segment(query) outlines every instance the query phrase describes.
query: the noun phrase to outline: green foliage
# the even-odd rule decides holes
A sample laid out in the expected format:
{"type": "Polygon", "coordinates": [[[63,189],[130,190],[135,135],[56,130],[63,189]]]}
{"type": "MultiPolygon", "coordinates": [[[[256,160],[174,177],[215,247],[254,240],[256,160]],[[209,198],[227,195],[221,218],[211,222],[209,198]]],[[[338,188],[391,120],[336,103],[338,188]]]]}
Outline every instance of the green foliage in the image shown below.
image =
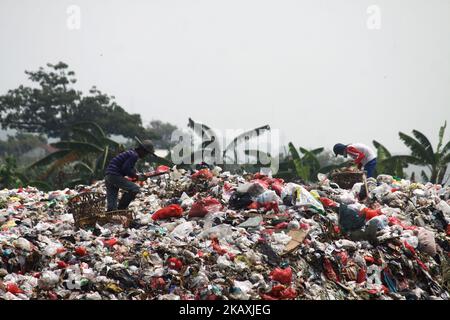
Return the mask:
{"type": "Polygon", "coordinates": [[[439,141],[435,152],[431,144],[424,134],[416,130],[413,130],[413,137],[410,136],[401,132],[399,134],[400,138],[411,151],[411,155],[405,155],[393,156],[386,160],[386,163],[391,163],[397,161],[401,161],[407,164],[412,164],[426,167],[430,173],[429,175],[422,169],[421,175],[424,180],[436,183],[444,184],[447,182],[445,175],[448,167],[448,163],[450,163],[450,141],[445,144],[443,148],[442,148],[445,131],[447,123],[445,122],[439,131],[439,141]]]}
{"type": "Polygon", "coordinates": [[[36,135],[28,133],[19,132],[14,136],[8,135],[7,140],[5,141],[0,141],[0,157],[11,156],[18,157],[35,148],[40,147],[47,144],[47,141],[45,137],[41,135],[36,135]]]}
{"type": "Polygon", "coordinates": [[[66,169],[65,175],[67,173],[75,179],[69,179],[66,181],[61,181],[66,184],[58,187],[67,186],[76,182],[88,184],[97,179],[102,179],[106,166],[111,158],[123,150],[123,146],[112,140],[107,137],[101,127],[92,122],[76,123],[69,132],[67,141],[61,141],[51,144],[54,147],[59,149],[29,166],[29,169],[45,168],[38,180],[51,181],[50,176],[57,171],[58,175],[66,169]]]}
{"type": "Polygon", "coordinates": [[[7,156],[0,164],[0,189],[7,188],[9,189],[16,188],[23,185],[26,179],[18,170],[15,158],[11,156],[7,156]]]}
{"type": "Polygon", "coordinates": [[[129,114],[121,107],[114,102],[114,97],[103,93],[95,87],[91,88],[87,96],[80,91],[75,90],[72,86],[76,81],[74,72],[69,70],[67,64],[60,62],[56,64],[47,64],[47,69],[41,68],[37,71],[25,71],[29,79],[33,82],[33,86],[29,87],[22,85],[15,89],[10,90],[4,95],[0,97],[0,123],[2,127],[36,133],[42,133],[52,137],[67,138],[67,129],[76,123],[86,121],[94,121],[105,130],[106,134],[115,134],[130,137],[143,134],[145,130],[142,126],[141,116],[137,114],[129,114]]]}
{"type": "Polygon", "coordinates": [[[384,146],[380,143],[374,140],[373,143],[377,151],[377,165],[376,170],[377,174],[387,174],[401,178],[405,178],[404,170],[407,166],[405,159],[399,158],[395,158],[392,160],[392,156],[389,150],[384,146]]]}
{"type": "Polygon", "coordinates": [[[308,150],[302,147],[298,148],[302,154],[301,156],[291,141],[288,146],[291,157],[286,159],[280,163],[280,171],[276,176],[286,179],[292,179],[296,176],[305,182],[312,182],[317,181],[317,175],[320,173],[328,173],[335,169],[348,165],[350,162],[335,163],[329,158],[321,162],[318,157],[324,153],[324,148],[317,148],[312,150],[308,150]]]}

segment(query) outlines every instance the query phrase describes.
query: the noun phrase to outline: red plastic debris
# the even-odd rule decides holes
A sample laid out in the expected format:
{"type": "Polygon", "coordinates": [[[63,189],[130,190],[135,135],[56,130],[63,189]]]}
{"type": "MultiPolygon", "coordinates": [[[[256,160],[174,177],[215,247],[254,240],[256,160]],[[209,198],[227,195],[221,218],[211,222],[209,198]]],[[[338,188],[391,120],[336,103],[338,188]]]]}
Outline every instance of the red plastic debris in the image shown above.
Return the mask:
{"type": "Polygon", "coordinates": [[[273,179],[271,179],[271,183],[270,185],[271,189],[275,191],[278,196],[281,196],[281,194],[283,187],[284,180],[283,179],[275,178],[273,179]]]}
{"type": "Polygon", "coordinates": [[[373,209],[365,208],[360,211],[364,214],[365,214],[366,221],[371,220],[373,218],[377,216],[382,215],[382,213],[380,209],[373,209]]]}
{"type": "Polygon", "coordinates": [[[182,261],[174,257],[167,259],[167,262],[170,269],[181,270],[181,269],[183,266],[182,261]]]}
{"type": "Polygon", "coordinates": [[[59,247],[58,249],[57,247],[56,253],[59,254],[64,252],[68,250],[67,249],[63,247],[59,247]]]}
{"type": "Polygon", "coordinates": [[[291,287],[286,287],[283,285],[275,285],[277,286],[273,286],[270,292],[266,294],[261,294],[261,298],[264,300],[273,300],[294,299],[298,295],[295,289],[291,287]]]}
{"type": "Polygon", "coordinates": [[[334,270],[330,261],[328,260],[330,259],[325,258],[324,261],[323,266],[325,270],[324,271],[327,278],[331,280],[336,282],[340,282],[340,280],[338,276],[334,270]]]}
{"type": "Polygon", "coordinates": [[[275,227],[275,229],[286,229],[288,227],[288,223],[286,222],[280,222],[282,223],[278,223],[275,227]]]}
{"type": "Polygon", "coordinates": [[[152,289],[163,289],[166,284],[163,278],[159,277],[155,277],[151,279],[151,284],[150,284],[152,289]]]}
{"type": "Polygon", "coordinates": [[[163,165],[161,165],[157,167],[155,171],[157,172],[155,173],[163,173],[168,172],[170,171],[170,167],[163,165]]]}
{"type": "Polygon", "coordinates": [[[49,291],[48,294],[48,298],[51,300],[58,300],[58,298],[57,294],[51,291],[49,291]]]}
{"type": "Polygon", "coordinates": [[[310,225],[305,223],[300,223],[300,228],[306,230],[308,230],[310,227],[310,225]]]}
{"type": "Polygon", "coordinates": [[[6,286],[7,291],[13,294],[19,294],[24,293],[24,291],[18,287],[15,283],[8,283],[6,286]]]}
{"type": "Polygon", "coordinates": [[[189,217],[204,217],[206,214],[219,211],[221,210],[222,206],[219,200],[216,199],[211,197],[206,197],[206,198],[196,201],[192,206],[189,212],[189,217]]]}
{"type": "Polygon", "coordinates": [[[253,209],[257,210],[259,207],[258,203],[257,202],[253,202],[247,206],[247,209],[253,209]]]}
{"type": "Polygon", "coordinates": [[[362,282],[366,281],[367,276],[366,269],[364,268],[360,268],[357,275],[357,279],[356,282],[359,283],[364,283],[362,282]]]}
{"type": "Polygon", "coordinates": [[[64,269],[68,267],[68,264],[66,262],[62,261],[57,261],[58,268],[60,269],[64,269]]]}
{"type": "Polygon", "coordinates": [[[85,247],[76,247],[75,250],[75,254],[79,256],[85,256],[87,253],[87,251],[85,247]]]}
{"type": "Polygon", "coordinates": [[[182,216],[183,210],[179,205],[176,204],[172,204],[168,206],[160,209],[155,212],[152,216],[153,221],[154,220],[165,219],[173,217],[177,217],[177,218],[182,216]]]}
{"type": "Polygon", "coordinates": [[[373,257],[369,256],[364,256],[365,262],[371,264],[369,263],[374,263],[375,261],[375,259],[373,257]]]}
{"type": "Polygon", "coordinates": [[[328,198],[324,197],[321,197],[319,198],[324,207],[337,207],[337,204],[332,200],[328,198]]]}
{"type": "Polygon", "coordinates": [[[112,238],[108,240],[105,240],[103,241],[104,245],[111,247],[113,247],[118,242],[117,239],[113,238],[112,238]]]}
{"type": "Polygon", "coordinates": [[[340,251],[336,253],[337,258],[338,258],[343,266],[346,266],[348,261],[348,254],[344,251],[340,251]]]}
{"type": "Polygon", "coordinates": [[[222,255],[228,252],[224,249],[220,247],[219,242],[217,238],[213,238],[212,240],[211,238],[212,244],[212,246],[214,250],[215,251],[220,255],[222,255]]]}
{"type": "Polygon", "coordinates": [[[201,169],[192,175],[191,178],[193,181],[206,180],[211,180],[213,177],[213,175],[209,169],[201,169]]]}
{"type": "Polygon", "coordinates": [[[276,268],[270,273],[271,279],[277,281],[283,284],[287,284],[291,283],[292,279],[292,269],[289,267],[284,269],[278,268],[276,268]]]}

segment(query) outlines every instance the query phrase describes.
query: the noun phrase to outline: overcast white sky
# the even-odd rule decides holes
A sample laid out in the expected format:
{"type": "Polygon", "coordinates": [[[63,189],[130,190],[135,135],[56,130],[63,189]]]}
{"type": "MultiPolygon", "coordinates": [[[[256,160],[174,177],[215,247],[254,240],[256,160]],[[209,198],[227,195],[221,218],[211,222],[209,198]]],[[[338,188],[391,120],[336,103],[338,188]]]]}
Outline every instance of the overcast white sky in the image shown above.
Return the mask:
{"type": "MultiPolygon", "coordinates": [[[[398,138],[398,130],[410,133],[412,129],[420,129],[436,143],[439,126],[450,117],[450,0],[276,0],[141,0],[83,0],[0,0],[0,94],[27,81],[23,70],[34,70],[48,62],[65,61],[77,74],[79,89],[86,90],[93,85],[116,97],[117,102],[130,112],[140,113],[145,122],[155,119],[172,122],[185,129],[188,116],[217,128],[250,128],[266,124],[282,130],[284,142],[292,141],[296,144],[308,147],[324,146],[330,148],[336,142],[370,142],[375,138],[397,153],[405,150],[398,138]],[[81,8],[81,29],[72,31],[67,26],[67,7],[74,4],[81,8]],[[372,30],[367,27],[369,5],[377,5],[381,10],[381,30],[372,30]]],[[[450,138],[450,127],[445,137],[450,138]]]]}

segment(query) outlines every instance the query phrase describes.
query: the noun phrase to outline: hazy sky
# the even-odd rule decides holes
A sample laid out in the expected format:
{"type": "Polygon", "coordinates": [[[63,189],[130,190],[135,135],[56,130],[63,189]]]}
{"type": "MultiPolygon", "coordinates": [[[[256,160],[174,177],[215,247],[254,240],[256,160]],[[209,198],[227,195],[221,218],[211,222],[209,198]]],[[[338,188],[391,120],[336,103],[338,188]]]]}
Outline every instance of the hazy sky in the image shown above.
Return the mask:
{"type": "MultiPolygon", "coordinates": [[[[130,112],[140,113],[145,122],[155,119],[172,122],[185,129],[188,116],[217,128],[250,128],[268,123],[273,128],[282,130],[284,142],[292,141],[306,147],[322,146],[331,147],[336,142],[370,142],[375,138],[394,151],[405,151],[398,137],[398,131],[421,130],[436,143],[439,126],[450,117],[450,0],[304,0],[220,0],[133,0],[120,1],[106,0],[67,1],[59,0],[0,0],[0,94],[27,81],[23,70],[34,70],[48,62],[65,61],[77,73],[78,89],[85,90],[94,85],[105,92],[116,96],[117,102],[130,112]],[[70,5],[78,5],[81,11],[80,29],[71,30],[67,25],[69,15],[66,11],[70,5]],[[379,21],[381,29],[369,29],[367,23],[369,17],[379,21]],[[372,4],[381,10],[380,20],[372,11],[366,12],[372,4]]],[[[450,138],[450,127],[445,137],[450,138]]]]}

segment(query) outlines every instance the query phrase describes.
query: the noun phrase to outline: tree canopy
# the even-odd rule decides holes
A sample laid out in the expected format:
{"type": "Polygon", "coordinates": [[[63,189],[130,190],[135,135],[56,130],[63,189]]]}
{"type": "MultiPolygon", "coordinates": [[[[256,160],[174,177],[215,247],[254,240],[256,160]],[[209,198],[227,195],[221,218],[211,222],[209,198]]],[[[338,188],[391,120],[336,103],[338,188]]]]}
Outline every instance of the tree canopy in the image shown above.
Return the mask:
{"type": "Polygon", "coordinates": [[[18,88],[12,89],[0,97],[0,124],[3,129],[15,129],[28,132],[45,134],[49,137],[56,138],[65,138],[67,134],[67,129],[76,123],[87,121],[93,121],[103,128],[108,135],[113,134],[131,138],[137,135],[142,135],[145,131],[139,114],[129,114],[114,101],[114,96],[110,96],[98,90],[94,85],[86,95],[72,87],[76,82],[75,74],[66,63],[60,62],[56,64],[47,64],[47,68],[41,68],[37,71],[25,71],[33,85],[29,86],[20,85],[18,88]]]}

